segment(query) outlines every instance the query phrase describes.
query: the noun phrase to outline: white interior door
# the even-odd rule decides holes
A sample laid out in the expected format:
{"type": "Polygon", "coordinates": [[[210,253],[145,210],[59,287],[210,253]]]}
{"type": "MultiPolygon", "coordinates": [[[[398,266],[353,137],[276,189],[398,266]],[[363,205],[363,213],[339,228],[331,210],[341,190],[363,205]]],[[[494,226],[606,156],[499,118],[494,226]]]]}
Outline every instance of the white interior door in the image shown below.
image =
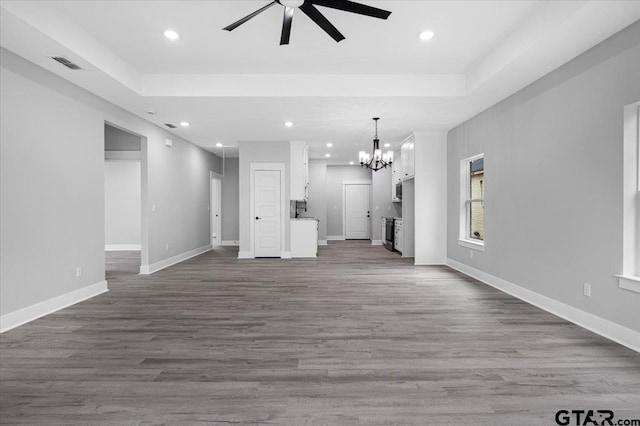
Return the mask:
{"type": "Polygon", "coordinates": [[[369,199],[370,191],[370,185],[366,184],[347,184],[345,187],[345,239],[370,239],[370,203],[369,199]]]}
{"type": "Polygon", "coordinates": [[[254,210],[255,214],[254,253],[254,257],[281,257],[281,174],[279,170],[254,170],[254,210]]]}
{"type": "Polygon", "coordinates": [[[211,196],[210,200],[211,226],[211,243],[214,247],[220,244],[221,238],[221,219],[220,215],[221,209],[221,180],[214,177],[211,181],[211,196]]]}

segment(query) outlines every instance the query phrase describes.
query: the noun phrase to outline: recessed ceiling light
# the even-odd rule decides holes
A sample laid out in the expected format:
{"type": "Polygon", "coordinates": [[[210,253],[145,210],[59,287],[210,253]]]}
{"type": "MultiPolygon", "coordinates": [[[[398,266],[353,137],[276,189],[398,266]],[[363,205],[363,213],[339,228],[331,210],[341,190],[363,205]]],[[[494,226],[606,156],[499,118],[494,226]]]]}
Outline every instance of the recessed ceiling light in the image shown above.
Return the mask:
{"type": "Polygon", "coordinates": [[[150,115],[154,115],[155,113],[155,111],[151,110],[147,110],[146,113],[150,115]]]}
{"type": "Polygon", "coordinates": [[[216,147],[222,147],[223,146],[222,143],[218,142],[217,144],[216,142],[216,147]]]}
{"type": "Polygon", "coordinates": [[[352,161],[349,162],[350,165],[354,165],[354,162],[352,161]]]}
{"type": "Polygon", "coordinates": [[[390,147],[390,143],[385,143],[384,146],[386,148],[390,147]]]}
{"type": "Polygon", "coordinates": [[[333,144],[331,143],[327,143],[326,146],[330,148],[331,147],[333,147],[333,144]]]}
{"type": "Polygon", "coordinates": [[[421,33],[420,34],[419,36],[421,40],[426,41],[432,39],[434,36],[434,32],[430,31],[425,31],[421,33]]]}
{"type": "Polygon", "coordinates": [[[289,121],[288,121],[283,124],[287,127],[291,127],[293,126],[293,122],[289,121]]]}
{"type": "Polygon", "coordinates": [[[190,123],[185,121],[181,121],[180,124],[183,127],[189,127],[190,125],[190,123]]]}
{"type": "Polygon", "coordinates": [[[167,30],[164,32],[164,36],[168,39],[172,40],[176,40],[180,38],[180,35],[175,31],[171,30],[167,30]]]}
{"type": "Polygon", "coordinates": [[[331,154],[327,154],[329,153],[325,154],[326,159],[327,158],[330,158],[331,156],[331,154]]]}

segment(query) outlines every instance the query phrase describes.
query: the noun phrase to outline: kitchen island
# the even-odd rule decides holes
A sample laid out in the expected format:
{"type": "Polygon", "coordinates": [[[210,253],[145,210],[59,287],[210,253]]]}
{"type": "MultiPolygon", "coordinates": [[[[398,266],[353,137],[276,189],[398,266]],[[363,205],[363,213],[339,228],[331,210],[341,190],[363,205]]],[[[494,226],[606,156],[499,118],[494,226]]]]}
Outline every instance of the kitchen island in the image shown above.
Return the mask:
{"type": "Polygon", "coordinates": [[[291,252],[292,258],[304,258],[317,257],[318,247],[318,219],[314,218],[298,217],[300,218],[291,218],[291,252]]]}

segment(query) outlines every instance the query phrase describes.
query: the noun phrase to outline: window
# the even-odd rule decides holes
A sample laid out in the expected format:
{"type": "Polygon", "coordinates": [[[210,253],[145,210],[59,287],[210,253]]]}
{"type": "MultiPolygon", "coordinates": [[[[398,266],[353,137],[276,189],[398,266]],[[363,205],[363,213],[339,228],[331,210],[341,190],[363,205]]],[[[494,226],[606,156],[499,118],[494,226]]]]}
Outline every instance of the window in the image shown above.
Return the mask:
{"type": "Polygon", "coordinates": [[[461,180],[460,195],[461,199],[460,208],[460,231],[459,244],[466,247],[479,250],[484,250],[484,194],[485,190],[484,167],[484,153],[473,157],[467,158],[461,161],[461,180]]]}
{"type": "Polygon", "coordinates": [[[624,111],[624,122],[623,193],[624,200],[623,213],[623,272],[618,275],[620,288],[633,291],[640,292],[640,101],[626,107],[624,111]]]}

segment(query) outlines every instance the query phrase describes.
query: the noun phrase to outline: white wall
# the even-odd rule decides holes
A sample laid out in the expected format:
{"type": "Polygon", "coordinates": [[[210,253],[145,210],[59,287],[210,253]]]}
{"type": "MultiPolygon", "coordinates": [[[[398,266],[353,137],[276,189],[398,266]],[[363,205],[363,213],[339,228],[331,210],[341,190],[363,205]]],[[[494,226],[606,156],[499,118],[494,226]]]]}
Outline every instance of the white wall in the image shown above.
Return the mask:
{"type": "Polygon", "coordinates": [[[614,274],[622,272],[623,107],[640,99],[640,21],[631,26],[493,107],[451,131],[448,137],[448,212],[447,253],[449,259],[515,285],[526,290],[635,331],[640,331],[640,294],[619,288],[614,274]],[[485,251],[470,253],[470,249],[458,246],[459,187],[460,160],[478,153],[485,153],[485,251]],[[592,284],[592,297],[583,296],[583,283],[592,284]]]}
{"type": "Polygon", "coordinates": [[[140,161],[105,161],[104,167],[105,191],[105,248],[110,249],[116,249],[123,246],[141,246],[141,172],[140,161]]]}
{"type": "Polygon", "coordinates": [[[311,217],[315,217],[319,219],[318,230],[318,240],[327,240],[327,169],[326,160],[309,160],[309,199],[307,205],[307,211],[305,215],[311,217]]]}
{"type": "Polygon", "coordinates": [[[327,206],[327,236],[343,236],[343,220],[344,216],[343,203],[343,181],[369,181],[372,179],[371,170],[357,166],[327,166],[326,179],[327,184],[326,188],[327,206]]]}
{"type": "Polygon", "coordinates": [[[221,237],[222,241],[239,241],[239,158],[225,158],[224,176],[222,182],[222,224],[221,237]]]}
{"type": "Polygon", "coordinates": [[[415,168],[414,189],[413,199],[414,203],[415,251],[415,265],[445,264],[446,260],[447,234],[447,136],[446,132],[416,132],[414,147],[415,168]]]}
{"type": "Polygon", "coordinates": [[[143,263],[151,264],[209,244],[209,171],[222,172],[219,158],[156,126],[115,106],[7,51],[1,49],[1,101],[0,131],[1,149],[1,203],[0,226],[2,255],[0,269],[0,313],[3,319],[3,329],[8,314],[104,281],[104,255],[105,233],[104,202],[104,122],[142,136],[142,202],[143,218],[142,229],[143,263]],[[173,138],[174,148],[165,147],[165,138],[173,138]],[[82,266],[82,277],[76,278],[76,266],[82,266]],[[156,212],[150,212],[152,204],[156,206],[156,212]]]}

